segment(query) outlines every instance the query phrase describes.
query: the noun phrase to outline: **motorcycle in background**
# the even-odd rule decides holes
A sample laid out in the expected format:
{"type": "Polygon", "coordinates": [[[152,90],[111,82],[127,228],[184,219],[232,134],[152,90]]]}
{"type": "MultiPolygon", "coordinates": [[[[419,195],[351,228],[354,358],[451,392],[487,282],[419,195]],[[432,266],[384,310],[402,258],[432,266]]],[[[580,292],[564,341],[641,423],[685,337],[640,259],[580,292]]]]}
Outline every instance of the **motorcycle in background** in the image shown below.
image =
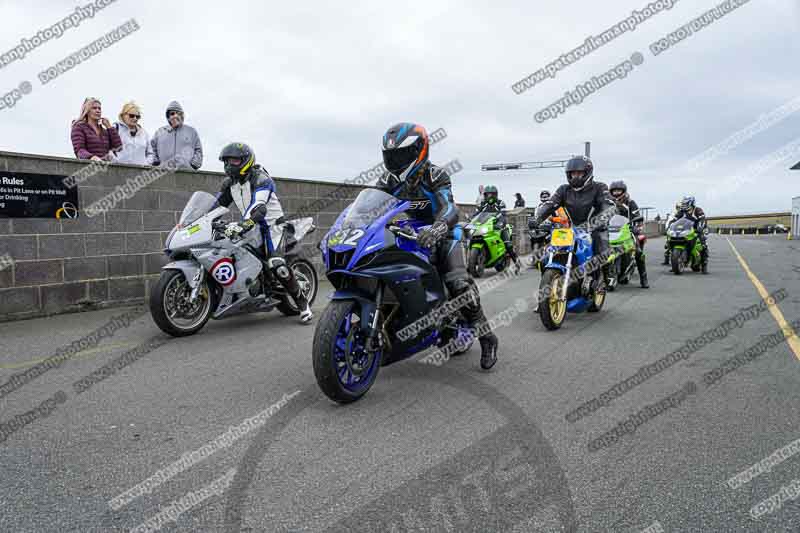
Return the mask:
{"type": "MultiPolygon", "coordinates": [[[[486,268],[494,267],[497,272],[501,272],[513,262],[507,250],[501,234],[503,228],[497,227],[499,215],[492,211],[484,211],[477,214],[465,227],[468,245],[467,244],[468,253],[467,270],[473,277],[478,278],[482,277],[486,268]]],[[[511,235],[512,227],[508,224],[508,230],[511,235]]]]}
{"type": "Polygon", "coordinates": [[[674,274],[680,275],[684,269],[688,266],[695,272],[699,272],[702,267],[702,261],[701,257],[702,245],[692,220],[686,217],[682,217],[672,223],[667,231],[667,244],[669,252],[671,269],[674,274]]]}
{"type": "Polygon", "coordinates": [[[623,285],[628,283],[635,269],[636,239],[630,227],[629,219],[621,215],[615,215],[610,219],[608,228],[609,236],[609,243],[612,253],[608,260],[610,265],[609,272],[609,282],[607,288],[608,292],[613,292],[618,284],[623,285]]]}
{"type": "MultiPolygon", "coordinates": [[[[150,312],[155,322],[162,331],[176,337],[192,335],[202,329],[210,318],[221,319],[244,313],[269,311],[276,308],[286,316],[299,315],[300,309],[266,266],[261,233],[257,227],[239,237],[227,238],[224,233],[227,224],[220,219],[230,212],[228,208],[220,206],[212,209],[217,199],[207,192],[199,191],[193,194],[184,209],[178,223],[166,239],[164,253],[173,261],[163,267],[160,278],[151,291],[150,300],[150,312]]],[[[308,217],[277,224],[269,230],[276,255],[285,257],[309,303],[313,302],[318,290],[318,281],[315,269],[309,261],[297,256],[299,250],[297,246],[304,236],[315,229],[312,218],[308,217]]]]}

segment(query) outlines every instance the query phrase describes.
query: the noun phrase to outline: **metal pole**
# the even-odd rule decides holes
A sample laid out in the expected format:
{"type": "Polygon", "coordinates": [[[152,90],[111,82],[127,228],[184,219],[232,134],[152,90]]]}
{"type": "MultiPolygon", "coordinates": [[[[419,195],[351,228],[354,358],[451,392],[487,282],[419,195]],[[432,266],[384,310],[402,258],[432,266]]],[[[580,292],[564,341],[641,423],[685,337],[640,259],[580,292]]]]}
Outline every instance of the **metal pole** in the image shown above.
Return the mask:
{"type": "Polygon", "coordinates": [[[590,157],[591,149],[591,142],[585,142],[585,155],[586,157],[590,157]]]}

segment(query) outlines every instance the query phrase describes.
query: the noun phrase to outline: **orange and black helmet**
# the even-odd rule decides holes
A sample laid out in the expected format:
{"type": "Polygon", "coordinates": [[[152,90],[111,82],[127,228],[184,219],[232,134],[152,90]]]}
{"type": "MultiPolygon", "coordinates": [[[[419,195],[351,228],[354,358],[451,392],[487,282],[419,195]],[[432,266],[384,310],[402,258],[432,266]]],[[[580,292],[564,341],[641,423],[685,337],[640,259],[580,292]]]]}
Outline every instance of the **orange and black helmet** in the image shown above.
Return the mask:
{"type": "Polygon", "coordinates": [[[250,170],[255,165],[255,155],[253,150],[247,145],[243,143],[232,143],[224,147],[218,159],[224,163],[224,169],[226,174],[233,179],[241,183],[246,180],[250,170]]]}
{"type": "Polygon", "coordinates": [[[422,170],[429,158],[429,140],[428,135],[424,127],[411,123],[399,123],[389,128],[382,138],[382,150],[384,163],[387,171],[396,176],[402,181],[408,180],[412,183],[418,182],[422,170]]]}

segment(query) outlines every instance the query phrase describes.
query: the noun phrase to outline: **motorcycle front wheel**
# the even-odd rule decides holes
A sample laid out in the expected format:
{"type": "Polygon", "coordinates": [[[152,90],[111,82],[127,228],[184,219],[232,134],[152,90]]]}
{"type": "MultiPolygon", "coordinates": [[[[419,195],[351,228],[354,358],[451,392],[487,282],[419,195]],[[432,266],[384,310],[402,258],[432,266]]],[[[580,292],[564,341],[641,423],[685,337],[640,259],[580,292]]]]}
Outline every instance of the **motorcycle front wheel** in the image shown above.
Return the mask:
{"type": "Polygon", "coordinates": [[[545,271],[541,279],[539,290],[539,295],[547,298],[538,303],[539,315],[544,326],[549,330],[555,330],[560,328],[566,316],[567,308],[567,302],[561,299],[563,285],[566,281],[563,275],[560,271],[554,269],[550,269],[545,271]]]}
{"type": "Polygon", "coordinates": [[[368,353],[365,349],[366,337],[360,326],[361,305],[356,300],[333,300],[328,304],[320,318],[315,330],[312,352],[314,374],[318,385],[325,395],[335,402],[343,404],[355,402],[367,393],[376,380],[380,366],[382,354],[378,349],[368,353]]]}
{"type": "Polygon", "coordinates": [[[468,270],[471,275],[476,278],[482,278],[485,268],[485,256],[483,246],[478,248],[470,248],[469,253],[468,266],[468,270]]]}
{"type": "Polygon", "coordinates": [[[217,294],[209,288],[206,279],[202,283],[196,301],[190,303],[191,288],[181,270],[163,270],[159,281],[153,286],[149,302],[151,314],[157,326],[163,331],[171,336],[178,337],[193,335],[203,328],[217,304],[217,294]]]}
{"type": "Polygon", "coordinates": [[[671,267],[672,271],[675,275],[679,275],[682,273],[683,263],[683,250],[675,248],[671,252],[671,267]]]}

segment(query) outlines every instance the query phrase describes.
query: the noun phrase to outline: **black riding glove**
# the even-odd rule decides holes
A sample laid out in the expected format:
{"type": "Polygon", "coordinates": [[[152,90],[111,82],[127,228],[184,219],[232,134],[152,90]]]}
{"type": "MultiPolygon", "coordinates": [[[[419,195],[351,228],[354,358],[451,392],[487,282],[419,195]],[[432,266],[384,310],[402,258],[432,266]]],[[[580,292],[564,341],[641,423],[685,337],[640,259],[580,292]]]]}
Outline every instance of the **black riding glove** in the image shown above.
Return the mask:
{"type": "Polygon", "coordinates": [[[449,230],[447,224],[441,221],[437,221],[431,226],[420,232],[417,240],[421,247],[430,248],[435,246],[439,241],[445,237],[449,230]]]}

